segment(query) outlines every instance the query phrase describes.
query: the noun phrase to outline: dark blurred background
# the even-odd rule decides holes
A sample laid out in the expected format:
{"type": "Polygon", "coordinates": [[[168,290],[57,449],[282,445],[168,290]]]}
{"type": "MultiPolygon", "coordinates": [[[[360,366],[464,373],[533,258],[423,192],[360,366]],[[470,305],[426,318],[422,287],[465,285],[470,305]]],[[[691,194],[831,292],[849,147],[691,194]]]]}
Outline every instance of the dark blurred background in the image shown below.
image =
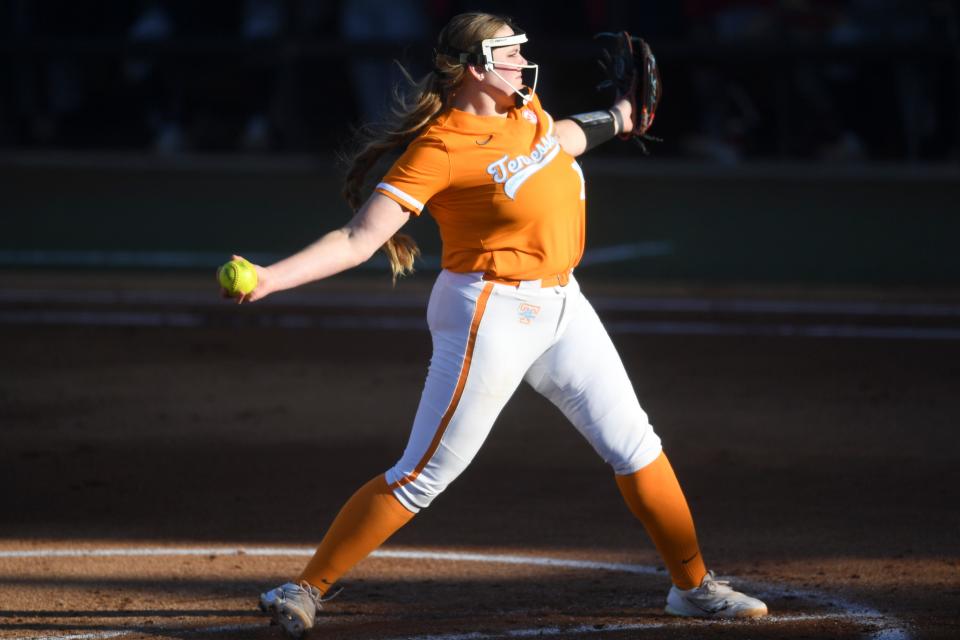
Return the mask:
{"type": "MultiPolygon", "coordinates": [[[[0,78],[0,145],[8,149],[134,149],[170,153],[191,151],[314,152],[341,144],[346,125],[378,115],[398,74],[391,69],[391,57],[404,62],[417,76],[425,71],[436,32],[454,14],[476,6],[454,0],[248,0],[195,2],[191,0],[2,0],[2,71],[0,78]]],[[[591,1],[562,3],[483,2],[483,9],[512,15],[532,36],[526,55],[541,64],[541,92],[548,108],[558,115],[606,104],[592,89],[599,79],[591,35],[599,31],[625,28],[649,40],[663,69],[666,96],[656,130],[664,139],[657,156],[702,158],[727,163],[758,158],[793,158],[829,162],[876,160],[955,162],[960,154],[958,94],[960,45],[957,3],[943,0],[702,0],[621,2],[591,1]]]]}
{"type": "MultiPolygon", "coordinates": [[[[952,279],[960,273],[943,236],[954,233],[960,158],[960,9],[949,0],[774,0],[590,1],[561,3],[436,0],[206,0],[0,0],[0,233],[0,266],[80,262],[64,250],[112,251],[117,266],[129,264],[116,251],[219,251],[231,248],[286,252],[349,215],[336,194],[343,168],[334,155],[348,142],[350,127],[383,114],[391,87],[402,79],[393,59],[418,76],[426,72],[437,31],[454,14],[474,8],[511,15],[531,36],[524,54],[541,65],[538,92],[554,117],[607,106],[613,97],[594,91],[600,79],[593,33],[624,28],[649,40],[662,69],[664,95],[653,132],[662,138],[645,158],[631,145],[613,142],[591,153],[583,164],[594,187],[593,206],[621,213],[637,199],[611,200],[604,184],[628,196],[626,185],[663,189],[661,201],[644,200],[651,227],[636,229],[636,237],[670,246],[673,257],[650,255],[635,275],[688,277],[680,267],[703,250],[655,221],[698,212],[756,216],[726,221],[757,233],[780,230],[790,239],[805,217],[863,214],[874,219],[861,228],[884,241],[865,248],[895,281],[905,237],[925,271],[902,280],[952,279]],[[76,240],[98,226],[153,208],[171,225],[179,225],[175,210],[194,223],[209,222],[186,242],[161,228],[137,242],[76,240]],[[261,244],[224,232],[219,215],[229,209],[242,216],[279,215],[284,230],[260,235],[261,244]],[[701,189],[701,199],[675,204],[676,196],[718,178],[735,191],[701,189]],[[824,177],[839,191],[810,201],[809,191],[824,189],[824,177]],[[905,236],[898,222],[909,210],[914,216],[905,236]]],[[[775,257],[790,248],[778,241],[765,248],[727,245],[722,261],[694,273],[740,279],[778,270],[749,267],[754,252],[775,257]]],[[[848,257],[862,230],[855,223],[848,232],[812,230],[809,237],[833,240],[836,257],[848,257]]],[[[834,253],[796,252],[811,262],[789,278],[829,278],[834,253]]],[[[840,278],[870,280],[876,268],[866,265],[840,278]]],[[[183,259],[183,265],[200,266],[205,256],[183,259]]],[[[592,237],[605,240],[602,225],[592,237]]]]}

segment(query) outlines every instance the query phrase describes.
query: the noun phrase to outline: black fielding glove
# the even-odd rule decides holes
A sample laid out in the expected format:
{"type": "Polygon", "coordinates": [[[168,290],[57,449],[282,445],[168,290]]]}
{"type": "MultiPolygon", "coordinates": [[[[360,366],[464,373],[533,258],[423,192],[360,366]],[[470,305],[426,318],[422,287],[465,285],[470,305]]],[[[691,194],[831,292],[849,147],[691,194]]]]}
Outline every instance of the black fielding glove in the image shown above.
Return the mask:
{"type": "Polygon", "coordinates": [[[630,36],[628,32],[622,31],[615,33],[604,32],[595,36],[600,42],[603,49],[599,63],[605,75],[605,80],[598,85],[597,89],[614,88],[616,102],[625,97],[631,104],[632,110],[633,130],[620,132],[619,137],[626,140],[633,139],[647,153],[645,141],[661,141],[647,133],[654,121],[657,107],[661,96],[661,86],[658,67],[651,49],[643,39],[630,36]]]}

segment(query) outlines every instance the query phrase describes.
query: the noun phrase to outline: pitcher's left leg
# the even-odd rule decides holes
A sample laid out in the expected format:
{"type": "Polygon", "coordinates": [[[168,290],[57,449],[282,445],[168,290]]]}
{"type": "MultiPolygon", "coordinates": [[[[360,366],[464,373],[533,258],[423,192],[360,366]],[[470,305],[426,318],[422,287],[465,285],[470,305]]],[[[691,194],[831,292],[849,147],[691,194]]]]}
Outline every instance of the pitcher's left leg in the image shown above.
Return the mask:
{"type": "Polygon", "coordinates": [[[692,516],[676,476],[665,454],[661,452],[660,456],[652,463],[631,474],[616,476],[617,485],[631,512],[641,521],[667,566],[674,584],[681,589],[689,589],[699,586],[707,571],[700,552],[692,516]]]}
{"type": "Polygon", "coordinates": [[[575,291],[569,295],[566,325],[554,345],[535,362],[525,377],[532,386],[558,406],[615,471],[617,484],[630,509],[643,524],[665,562],[674,584],[668,594],[666,611],[673,615],[723,618],[764,616],[768,609],[763,602],[731,589],[726,582],[718,581],[707,571],[699,548],[692,518],[678,481],[645,414],[641,408],[615,348],[596,314],[585,298],[575,291]]]}
{"type": "Polygon", "coordinates": [[[535,389],[557,405],[615,472],[618,486],[630,510],[643,524],[664,560],[675,585],[684,589],[697,588],[707,571],[700,553],[693,521],[683,493],[670,465],[662,451],[661,444],[638,400],[618,354],[604,327],[588,302],[577,293],[568,303],[570,316],[560,338],[528,371],[526,379],[535,389]]]}

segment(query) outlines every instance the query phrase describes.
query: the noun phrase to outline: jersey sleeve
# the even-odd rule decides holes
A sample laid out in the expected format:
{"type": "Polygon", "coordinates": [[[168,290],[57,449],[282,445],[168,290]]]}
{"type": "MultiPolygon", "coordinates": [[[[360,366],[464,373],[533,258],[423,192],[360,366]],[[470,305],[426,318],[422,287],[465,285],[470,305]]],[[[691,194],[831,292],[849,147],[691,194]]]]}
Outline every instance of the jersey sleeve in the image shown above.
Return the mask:
{"type": "Polygon", "coordinates": [[[421,136],[412,141],[404,153],[397,160],[375,188],[376,191],[392,199],[418,216],[427,202],[436,194],[449,186],[451,178],[450,161],[446,146],[439,138],[431,136],[421,136]]]}

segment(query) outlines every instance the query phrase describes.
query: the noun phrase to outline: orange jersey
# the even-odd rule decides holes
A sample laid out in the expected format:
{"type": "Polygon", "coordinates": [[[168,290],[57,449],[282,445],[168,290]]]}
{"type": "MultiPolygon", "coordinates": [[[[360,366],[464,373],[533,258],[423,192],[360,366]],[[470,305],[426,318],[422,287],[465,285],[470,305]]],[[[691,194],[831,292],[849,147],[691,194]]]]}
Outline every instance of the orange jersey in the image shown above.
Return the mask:
{"type": "Polygon", "coordinates": [[[560,148],[553,121],[535,98],[525,107],[511,109],[505,117],[473,115],[456,109],[447,110],[411,143],[375,189],[418,215],[426,205],[438,224],[443,244],[442,268],[458,273],[481,272],[499,279],[534,280],[565,272],[580,263],[585,239],[585,199],[583,174],[576,160],[560,148]]]}

